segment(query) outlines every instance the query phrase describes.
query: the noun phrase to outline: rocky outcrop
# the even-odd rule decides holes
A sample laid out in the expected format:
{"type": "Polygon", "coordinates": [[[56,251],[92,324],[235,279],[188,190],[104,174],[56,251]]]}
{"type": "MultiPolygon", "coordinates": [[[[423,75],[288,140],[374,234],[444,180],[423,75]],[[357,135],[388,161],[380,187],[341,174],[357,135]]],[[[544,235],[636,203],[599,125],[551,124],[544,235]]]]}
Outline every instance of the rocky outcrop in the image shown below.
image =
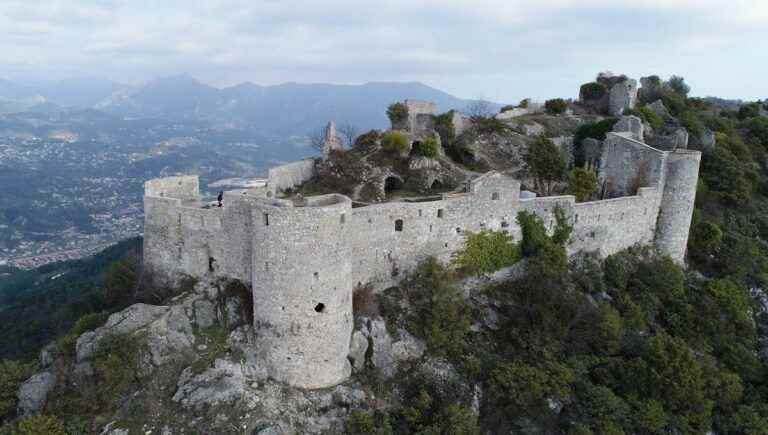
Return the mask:
{"type": "Polygon", "coordinates": [[[393,376],[397,370],[398,364],[420,358],[426,350],[425,344],[403,329],[398,329],[393,337],[388,333],[384,319],[378,318],[372,319],[363,317],[359,321],[361,327],[353,332],[352,343],[350,350],[350,359],[355,370],[360,370],[369,365],[378,369],[387,378],[393,376]]]}
{"type": "Polygon", "coordinates": [[[56,383],[56,376],[51,372],[46,371],[35,374],[21,385],[17,395],[18,399],[18,413],[23,416],[35,414],[41,411],[45,404],[48,394],[54,387],[56,383]]]}

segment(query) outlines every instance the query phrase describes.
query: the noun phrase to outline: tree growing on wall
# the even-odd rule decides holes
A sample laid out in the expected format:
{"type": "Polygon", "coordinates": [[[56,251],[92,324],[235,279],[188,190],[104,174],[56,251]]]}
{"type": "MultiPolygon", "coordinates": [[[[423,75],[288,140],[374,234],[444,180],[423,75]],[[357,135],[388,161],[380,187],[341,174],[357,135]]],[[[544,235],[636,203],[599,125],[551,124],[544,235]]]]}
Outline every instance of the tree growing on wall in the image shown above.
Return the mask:
{"type": "Polygon", "coordinates": [[[550,139],[540,136],[534,143],[529,146],[524,158],[527,169],[531,177],[535,180],[539,190],[546,196],[552,195],[554,184],[564,179],[566,168],[565,160],[561,151],[550,139]]]}
{"type": "Polygon", "coordinates": [[[576,197],[576,202],[582,202],[590,200],[592,196],[597,190],[597,177],[595,172],[584,167],[576,167],[570,172],[568,182],[569,184],[568,191],[576,197]]]}
{"type": "Polygon", "coordinates": [[[386,112],[389,119],[392,125],[396,125],[401,124],[407,120],[408,116],[408,109],[405,104],[400,102],[396,102],[389,105],[386,112]]]}

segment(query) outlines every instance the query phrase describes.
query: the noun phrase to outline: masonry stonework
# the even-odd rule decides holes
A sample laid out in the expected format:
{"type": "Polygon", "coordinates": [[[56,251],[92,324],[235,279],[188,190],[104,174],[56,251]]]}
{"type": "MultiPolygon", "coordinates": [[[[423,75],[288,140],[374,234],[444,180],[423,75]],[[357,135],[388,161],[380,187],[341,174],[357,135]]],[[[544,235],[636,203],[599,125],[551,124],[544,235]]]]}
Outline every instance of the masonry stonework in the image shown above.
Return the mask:
{"type": "Polygon", "coordinates": [[[463,190],[431,197],[353,207],[351,199],[339,194],[281,200],[277,194],[315,176],[315,160],[306,160],[272,168],[266,187],[225,192],[222,208],[201,198],[197,177],[187,176],[149,180],[145,185],[145,265],[159,276],[171,280],[181,277],[236,279],[250,285],[253,291],[255,340],[258,353],[271,377],[302,388],[322,388],[342,382],[351,372],[347,357],[353,324],[352,293],[355,286],[368,284],[379,290],[397,283],[429,255],[446,261],[463,246],[465,233],[486,230],[507,231],[518,241],[522,235],[515,216],[523,210],[535,213],[550,231],[555,227],[555,209],[561,208],[574,228],[568,252],[591,251],[604,257],[635,245],[652,245],[682,265],[693,208],[700,153],[686,150],[671,152],[657,150],[638,140],[637,130],[608,133],[596,165],[608,199],[577,204],[573,196],[521,197],[520,182],[498,172],[489,172],[469,180],[463,190]]]}

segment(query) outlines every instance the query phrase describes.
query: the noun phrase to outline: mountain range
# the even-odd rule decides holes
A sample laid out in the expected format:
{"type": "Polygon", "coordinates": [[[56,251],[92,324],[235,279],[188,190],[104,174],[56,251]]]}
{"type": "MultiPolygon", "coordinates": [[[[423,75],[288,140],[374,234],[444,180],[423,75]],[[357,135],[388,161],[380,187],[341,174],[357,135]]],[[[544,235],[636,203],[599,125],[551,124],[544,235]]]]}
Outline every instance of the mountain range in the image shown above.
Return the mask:
{"type": "Polygon", "coordinates": [[[473,103],[418,82],[376,82],[354,85],[287,83],[269,86],[246,83],[224,88],[216,88],[200,82],[188,75],[179,75],[156,79],[140,86],[130,86],[98,78],[83,78],[52,82],[24,84],[0,79],[0,114],[26,111],[48,113],[70,110],[93,109],[124,118],[135,119],[151,118],[169,120],[192,120],[209,121],[218,127],[257,130],[266,135],[284,136],[303,135],[331,120],[341,123],[348,123],[361,130],[386,127],[388,122],[383,108],[392,102],[410,98],[434,101],[440,110],[462,109],[473,103]]]}

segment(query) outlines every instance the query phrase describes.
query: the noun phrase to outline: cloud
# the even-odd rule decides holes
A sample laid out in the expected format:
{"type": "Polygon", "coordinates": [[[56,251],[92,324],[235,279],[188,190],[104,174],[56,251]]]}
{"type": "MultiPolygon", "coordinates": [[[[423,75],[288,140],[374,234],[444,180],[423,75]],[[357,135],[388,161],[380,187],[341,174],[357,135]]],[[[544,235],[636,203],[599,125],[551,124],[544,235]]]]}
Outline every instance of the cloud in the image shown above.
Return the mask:
{"type": "Polygon", "coordinates": [[[763,0],[732,0],[725,8],[720,0],[523,0],[372,0],[364,1],[236,0],[213,2],[206,0],[182,0],[155,2],[143,0],[6,0],[0,3],[0,49],[5,54],[0,60],[0,77],[18,79],[97,75],[134,83],[160,76],[185,72],[214,85],[227,85],[242,81],[270,84],[290,81],[356,83],[374,80],[420,80],[465,97],[485,96],[508,102],[524,97],[575,96],[577,85],[605,68],[635,76],[656,72],[661,75],[676,73],[686,76],[694,87],[713,92],[740,92],[732,97],[763,98],[768,94],[763,78],[768,70],[768,61],[758,53],[766,51],[768,38],[768,3],[763,0]],[[725,70],[740,77],[738,86],[726,82],[725,76],[708,72],[725,70]]]}

